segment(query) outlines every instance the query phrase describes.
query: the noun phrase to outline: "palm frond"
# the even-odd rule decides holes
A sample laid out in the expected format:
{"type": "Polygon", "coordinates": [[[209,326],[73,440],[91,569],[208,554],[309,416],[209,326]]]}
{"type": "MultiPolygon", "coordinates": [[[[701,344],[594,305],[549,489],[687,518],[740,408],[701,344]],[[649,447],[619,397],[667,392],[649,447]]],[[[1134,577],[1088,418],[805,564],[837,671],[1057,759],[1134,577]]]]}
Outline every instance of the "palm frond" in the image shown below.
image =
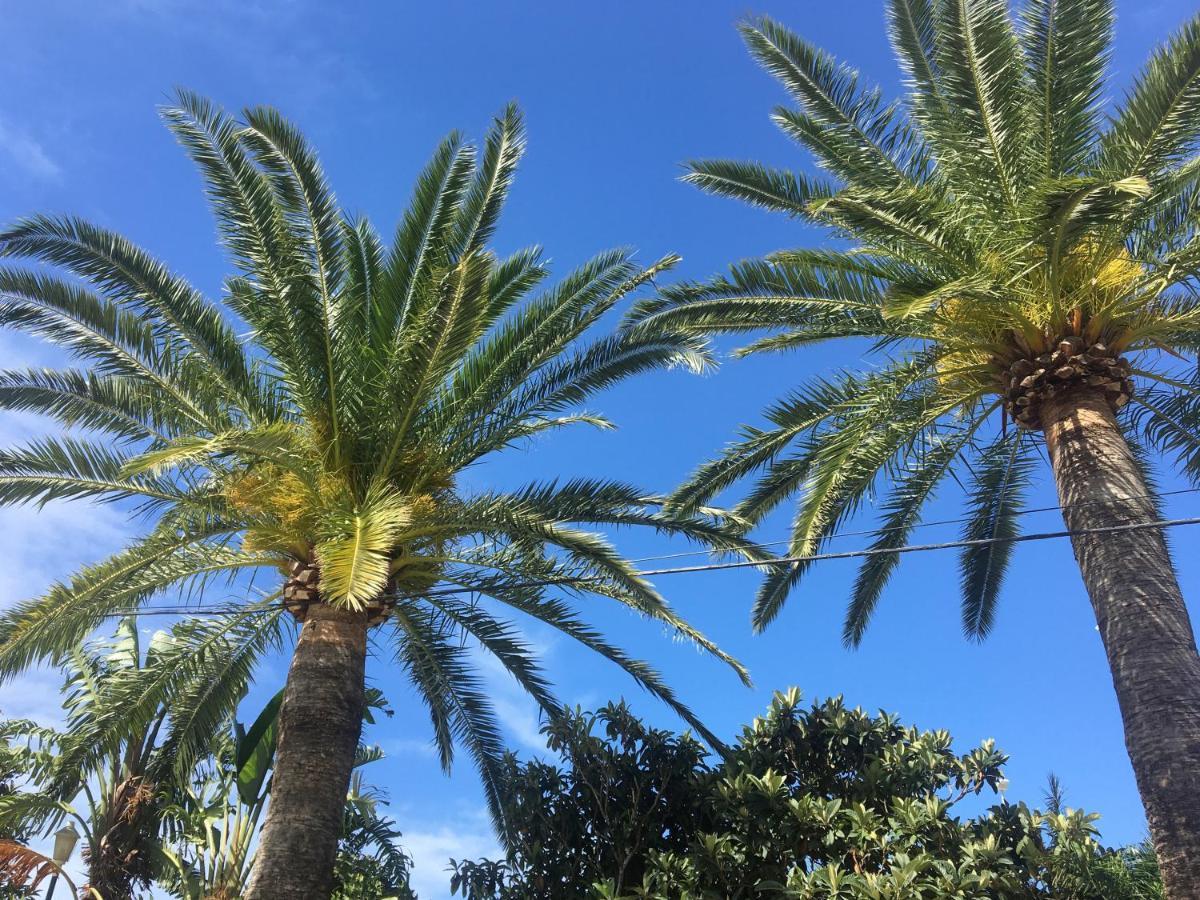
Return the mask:
{"type": "Polygon", "coordinates": [[[67,438],[57,439],[48,437],[35,440],[23,447],[0,451],[0,503],[11,504],[35,502],[42,505],[52,500],[68,498],[94,498],[107,501],[134,498],[153,504],[187,504],[190,499],[187,493],[165,479],[125,473],[130,456],[114,451],[106,445],[67,438]]]}
{"type": "Polygon", "coordinates": [[[833,186],[819,183],[801,174],[767,167],[761,164],[719,160],[693,160],[685,164],[689,172],[681,179],[710,193],[741,200],[772,211],[782,212],[797,218],[811,218],[810,204],[813,200],[826,199],[834,194],[833,186]]]}
{"type": "Polygon", "coordinates": [[[860,89],[856,72],[766,17],[741,24],[740,31],[751,53],[764,68],[779,80],[801,105],[806,120],[816,127],[803,133],[821,137],[822,144],[808,143],[809,149],[817,153],[819,161],[841,178],[888,188],[896,187],[911,182],[903,161],[897,159],[897,148],[903,145],[902,135],[897,133],[894,107],[884,105],[878,88],[860,89]]]}
{"type": "Polygon", "coordinates": [[[507,840],[512,824],[505,819],[501,793],[501,763],[504,753],[504,745],[499,723],[482,681],[466,659],[465,648],[455,643],[444,631],[431,611],[398,605],[394,612],[400,627],[396,631],[399,658],[408,669],[419,691],[431,706],[438,709],[437,719],[446,718],[436,728],[443,751],[443,764],[448,766],[450,758],[445,751],[446,725],[456,740],[466,745],[480,775],[493,824],[502,840],[507,840]]]}
{"type": "Polygon", "coordinates": [[[206,376],[230,391],[245,415],[256,417],[264,412],[258,386],[251,376],[250,363],[235,334],[215,306],[144,251],[117,234],[76,218],[33,217],[25,219],[0,234],[0,257],[31,257],[45,263],[61,266],[98,286],[106,295],[129,312],[146,317],[154,325],[155,335],[167,347],[187,348],[206,376]]]}
{"type": "Polygon", "coordinates": [[[1163,46],[1156,51],[1127,94],[1101,144],[1098,168],[1119,176],[1130,175],[1157,176],[1184,160],[1194,149],[1195,140],[1200,133],[1200,13],[1187,23],[1163,46]]]}
{"type": "Polygon", "coordinates": [[[1029,123],[1027,117],[1027,85],[1022,77],[1023,65],[1006,0],[949,0],[940,4],[937,25],[938,64],[947,103],[955,110],[954,123],[963,133],[952,160],[944,157],[941,162],[963,172],[964,186],[969,178],[973,196],[986,195],[994,184],[993,209],[1013,211],[1018,205],[1018,197],[1028,183],[1029,123]]]}
{"type": "MultiPolygon", "coordinates": [[[[1029,442],[1015,428],[1013,433],[1002,435],[982,453],[972,477],[967,499],[968,520],[963,530],[963,540],[989,540],[1015,537],[1019,532],[1018,522],[1023,506],[1023,495],[1031,477],[1034,459],[1029,442]]],[[[964,634],[975,639],[985,638],[993,624],[996,604],[1014,545],[1009,542],[999,542],[964,548],[959,558],[963,593],[962,610],[964,634]]]]}
{"type": "Polygon", "coordinates": [[[385,346],[401,337],[410,319],[410,314],[425,277],[434,267],[449,263],[447,243],[474,168],[474,152],[464,145],[460,135],[453,133],[443,140],[418,178],[410,203],[391,246],[373,315],[372,346],[385,346]]]}
{"type": "MultiPolygon", "coordinates": [[[[454,573],[451,579],[464,588],[492,597],[548,626],[552,627],[619,666],[640,686],[667,705],[694,728],[712,746],[722,752],[724,745],[678,697],[653,667],[632,657],[606,639],[600,631],[582,621],[565,600],[545,598],[543,588],[523,576],[489,575],[463,571],[454,573]]],[[[576,576],[571,572],[564,572],[555,565],[545,570],[547,579],[568,586],[576,576]]]]}
{"type": "Polygon", "coordinates": [[[1112,0],[1030,0],[1022,12],[1020,38],[1030,78],[1036,119],[1033,134],[1044,174],[1051,177],[1078,173],[1088,161],[1099,125],[1105,71],[1110,57],[1115,15],[1112,0]]]}
{"type": "Polygon", "coordinates": [[[201,584],[209,577],[273,564],[273,560],[231,549],[213,540],[233,530],[225,523],[215,523],[202,531],[178,531],[166,528],[139,541],[105,561],[79,570],[69,581],[56,584],[41,598],[23,601],[0,614],[0,678],[8,678],[38,662],[55,660],[83,641],[106,617],[138,607],[154,596],[173,587],[201,584]]]}
{"type": "Polygon", "coordinates": [[[83,370],[28,369],[23,371],[0,371],[0,409],[40,414],[54,419],[68,430],[77,427],[104,433],[121,441],[138,441],[165,442],[169,440],[167,433],[186,426],[173,407],[157,401],[161,396],[139,379],[119,376],[106,376],[83,370]]]}
{"type": "Polygon", "coordinates": [[[967,428],[940,440],[916,461],[911,471],[904,474],[881,507],[884,514],[874,538],[868,548],[874,555],[867,557],[860,567],[846,612],[842,637],[846,646],[856,646],[861,643],[871,617],[888,582],[900,559],[897,549],[908,543],[914,527],[919,523],[926,504],[932,497],[935,490],[974,434],[975,428],[967,428]]]}
{"type": "Polygon", "coordinates": [[[516,104],[510,103],[496,120],[485,138],[483,150],[469,190],[464,197],[454,233],[449,242],[453,254],[459,257],[482,250],[492,236],[524,150],[526,141],[523,116],[516,104]]]}

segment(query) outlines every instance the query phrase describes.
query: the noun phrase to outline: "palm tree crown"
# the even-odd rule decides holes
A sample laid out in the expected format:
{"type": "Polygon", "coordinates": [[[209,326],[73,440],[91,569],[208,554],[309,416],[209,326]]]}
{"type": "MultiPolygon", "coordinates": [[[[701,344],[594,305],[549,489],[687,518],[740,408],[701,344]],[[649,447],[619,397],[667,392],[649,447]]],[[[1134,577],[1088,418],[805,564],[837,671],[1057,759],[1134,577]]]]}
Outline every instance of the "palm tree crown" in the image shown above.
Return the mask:
{"type": "Polygon", "coordinates": [[[547,290],[532,294],[547,273],[535,248],[498,259],[487,247],[524,145],[521,117],[514,107],[502,113],[478,152],[455,134],[443,141],[418,179],[412,200],[389,247],[367,221],[343,215],[312,152],[295,128],[271,108],[250,109],[237,121],[198,97],[183,93],[163,117],[200,169],[238,273],[225,281],[223,309],[117,234],[75,219],[34,216],[0,233],[0,254],[67,270],[70,280],[33,268],[0,269],[0,323],[49,340],[80,359],[82,368],[7,372],[0,375],[0,406],[42,413],[89,435],[49,437],[0,453],[0,503],[76,498],[133,501],[153,522],[148,534],[121,552],[5,613],[0,621],[0,672],[6,675],[65,652],[109,617],[171,590],[203,589],[213,578],[276,568],[287,578],[238,614],[263,610],[262,628],[247,630],[249,666],[281,619],[268,611],[280,601],[300,618],[314,600],[384,619],[395,657],[428,706],[443,764],[449,765],[456,739],[474,755],[496,808],[492,775],[501,753],[500,730],[470,656],[476,644],[493,654],[549,714],[559,708],[528,644],[487,598],[556,628],[613,661],[702,729],[653,669],[622,652],[575,614],[571,593],[606,597],[655,619],[746,673],[676,615],[603,537],[577,526],[644,526],[697,539],[716,549],[758,555],[714,514],[665,515],[654,498],[624,483],[589,480],[535,483],[515,492],[467,493],[457,483],[463,469],[534,434],[576,422],[607,425],[599,416],[573,410],[598,390],[637,372],[663,366],[704,367],[709,361],[699,339],[646,328],[583,343],[582,335],[624,296],[675,262],[672,256],[644,269],[623,250],[602,253],[547,290]]]}
{"type": "MultiPolygon", "coordinates": [[[[1189,477],[1200,478],[1198,381],[1173,372],[1172,357],[1193,357],[1199,338],[1197,202],[1200,195],[1200,18],[1194,19],[1153,56],[1109,120],[1102,101],[1114,18],[1109,0],[1029,0],[1014,22],[1006,0],[890,0],[890,34],[910,89],[902,102],[889,103],[847,66],[767,18],[741,28],[752,55],[785,86],[797,106],[775,109],[774,122],[809,151],[824,172],[813,176],[749,163],[695,160],[684,179],[718,195],[734,197],[828,228],[838,245],[784,252],[735,265],[728,277],[674,286],[633,309],[629,326],[705,333],[773,332],[741,349],[742,354],[789,350],[836,338],[866,338],[877,363],[869,372],[815,380],[767,410],[768,427],[753,428],[690,478],[671,499],[674,512],[693,510],[741,478],[762,474],[735,514],[751,524],[798,494],[789,555],[811,556],[884,480],[891,481],[872,548],[853,589],[843,632],[847,643],[858,643],[904,544],[937,486],[951,474],[967,487],[965,539],[1012,536],[1035,465],[1043,404],[1081,384],[1101,389],[1131,435],[1150,447],[1175,455],[1189,477]]],[[[969,547],[961,556],[964,630],[975,637],[988,632],[1012,544],[969,547]]],[[[800,562],[767,577],[755,604],[755,626],[768,624],[808,567],[800,562]]]]}

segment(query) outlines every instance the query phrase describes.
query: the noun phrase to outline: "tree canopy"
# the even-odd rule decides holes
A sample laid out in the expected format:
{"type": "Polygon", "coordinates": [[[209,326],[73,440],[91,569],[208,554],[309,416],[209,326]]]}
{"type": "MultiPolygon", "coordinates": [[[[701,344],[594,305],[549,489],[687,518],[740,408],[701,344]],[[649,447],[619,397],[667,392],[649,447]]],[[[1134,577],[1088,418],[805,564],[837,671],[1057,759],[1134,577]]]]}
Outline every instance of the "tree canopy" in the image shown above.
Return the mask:
{"type": "Polygon", "coordinates": [[[543,729],[559,762],[505,758],[502,796],[521,832],[508,855],[498,860],[456,861],[453,889],[468,899],[594,897],[654,900],[767,897],[932,900],[939,898],[1070,898],[1074,900],[1147,900],[1162,897],[1151,852],[1145,847],[1114,851],[1100,846],[1095,815],[1066,807],[1056,784],[1043,811],[1002,797],[1006,757],[990,740],[965,752],[955,752],[948,732],[916,729],[885,713],[872,715],[832,699],[804,708],[795,689],[776,695],[765,715],[745,727],[726,757],[714,759],[693,737],[647,726],[623,704],[610,704],[593,713],[574,711],[543,729]]]}

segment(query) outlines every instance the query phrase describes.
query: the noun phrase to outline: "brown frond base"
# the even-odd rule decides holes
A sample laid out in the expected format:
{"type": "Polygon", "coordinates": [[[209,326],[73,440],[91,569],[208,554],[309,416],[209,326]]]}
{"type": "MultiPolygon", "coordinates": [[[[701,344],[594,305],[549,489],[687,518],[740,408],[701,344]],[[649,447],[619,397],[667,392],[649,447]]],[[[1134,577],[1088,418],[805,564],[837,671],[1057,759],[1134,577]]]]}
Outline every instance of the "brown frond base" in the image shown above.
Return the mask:
{"type": "Polygon", "coordinates": [[[1046,353],[1032,359],[1020,358],[999,375],[1007,412],[1019,426],[1033,430],[1042,430],[1042,410],[1047,401],[1077,387],[1084,386],[1101,391],[1114,411],[1125,405],[1132,395],[1131,367],[1128,361],[1102,344],[1085,345],[1081,338],[1073,336],[1063,339],[1052,353],[1046,353]]]}
{"type": "MultiPolygon", "coordinates": [[[[282,607],[301,623],[305,622],[310,605],[323,603],[319,590],[319,569],[316,564],[309,562],[293,561],[289,568],[289,576],[283,587],[282,607]]],[[[389,616],[394,604],[389,598],[381,597],[367,604],[365,608],[368,616],[368,628],[381,623],[389,616]]]]}
{"type": "Polygon", "coordinates": [[[146,835],[155,833],[147,828],[157,815],[154,786],[143,776],[133,776],[117,784],[102,823],[104,827],[94,852],[84,849],[83,857],[88,869],[89,882],[85,889],[87,896],[121,898],[134,897],[134,887],[148,888],[152,880],[153,869],[152,864],[153,854],[146,835]]]}

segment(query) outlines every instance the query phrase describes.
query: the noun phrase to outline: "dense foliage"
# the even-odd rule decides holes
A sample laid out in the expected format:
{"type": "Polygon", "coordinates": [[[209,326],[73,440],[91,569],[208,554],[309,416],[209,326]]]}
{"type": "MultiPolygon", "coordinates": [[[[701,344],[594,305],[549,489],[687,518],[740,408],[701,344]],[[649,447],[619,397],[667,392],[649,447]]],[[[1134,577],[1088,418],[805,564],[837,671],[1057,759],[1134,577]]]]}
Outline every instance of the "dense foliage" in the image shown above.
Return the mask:
{"type": "Polygon", "coordinates": [[[481,898],[749,898],[767,896],[806,898],[1080,898],[1142,900],[1161,896],[1151,856],[1144,849],[1113,852],[1099,846],[1094,815],[1064,808],[1056,790],[1044,812],[1002,799],[985,809],[973,797],[1002,791],[1005,756],[989,741],[963,754],[953,751],[949,733],[905,727],[891,714],[870,715],[834,699],[802,709],[797,691],[777,695],[766,714],[746,727],[726,758],[713,761],[694,738],[646,726],[621,703],[590,714],[577,711],[545,727],[549,745],[561,762],[505,760],[503,796],[511,818],[522,823],[519,836],[504,859],[456,862],[452,888],[464,897],[481,898]]]}

